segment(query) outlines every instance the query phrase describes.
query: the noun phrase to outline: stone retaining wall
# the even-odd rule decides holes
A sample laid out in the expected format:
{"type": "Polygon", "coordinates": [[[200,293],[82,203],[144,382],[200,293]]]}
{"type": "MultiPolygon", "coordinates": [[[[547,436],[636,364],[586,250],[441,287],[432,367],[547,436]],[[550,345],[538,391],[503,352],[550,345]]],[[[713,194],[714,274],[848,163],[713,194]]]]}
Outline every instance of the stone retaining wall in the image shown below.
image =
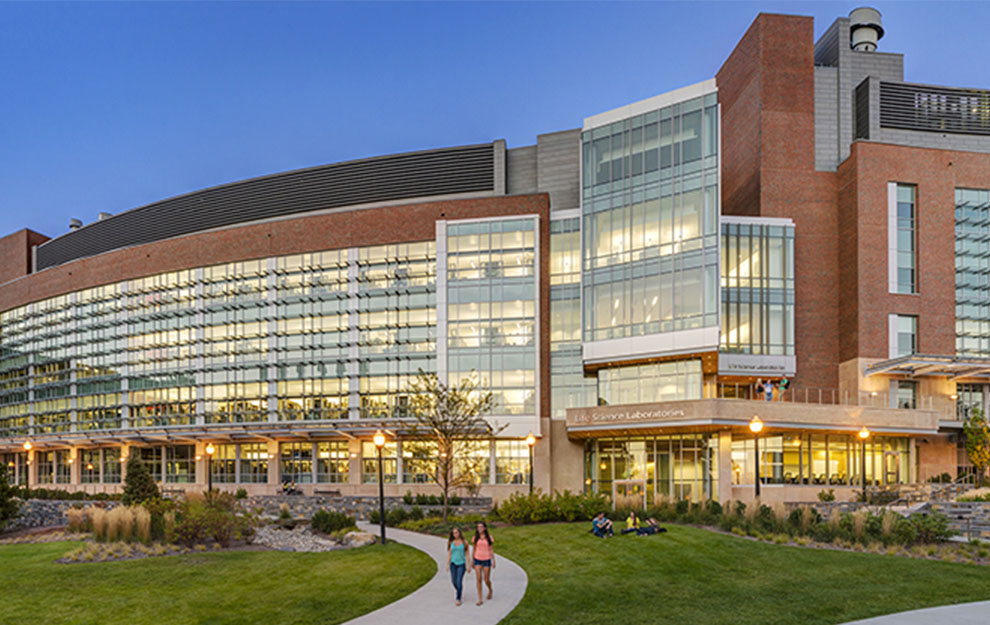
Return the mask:
{"type": "Polygon", "coordinates": [[[43,527],[67,525],[68,521],[66,512],[69,508],[95,506],[111,509],[121,504],[116,501],[59,500],[43,500],[33,499],[21,502],[18,516],[3,530],[8,531],[43,527]]]}
{"type": "MultiPolygon", "coordinates": [[[[295,518],[311,518],[314,513],[322,508],[333,511],[343,512],[360,520],[366,520],[371,511],[379,509],[379,501],[377,496],[344,496],[322,495],[313,496],[293,495],[249,496],[241,501],[241,505],[247,510],[256,511],[261,508],[261,516],[279,516],[283,504],[287,505],[291,516],[295,518]]],[[[460,505],[448,505],[449,514],[457,516],[472,514],[487,514],[492,508],[492,498],[463,498],[460,505]]],[[[404,504],[402,497],[385,497],[384,501],[386,511],[400,508],[411,509],[413,505],[404,504]]],[[[419,505],[425,513],[435,512],[439,515],[442,511],[442,505],[419,505]]]]}

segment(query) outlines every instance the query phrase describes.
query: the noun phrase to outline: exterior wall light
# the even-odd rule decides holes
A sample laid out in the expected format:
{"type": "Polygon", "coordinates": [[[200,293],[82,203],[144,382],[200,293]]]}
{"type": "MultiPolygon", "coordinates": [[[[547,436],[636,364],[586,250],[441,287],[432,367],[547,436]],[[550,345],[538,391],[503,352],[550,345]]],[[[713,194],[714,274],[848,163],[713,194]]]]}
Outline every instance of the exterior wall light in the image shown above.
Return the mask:
{"type": "Polygon", "coordinates": [[[533,448],[536,443],[536,439],[532,432],[529,432],[525,440],[526,444],[528,445],[529,457],[529,494],[532,495],[534,486],[533,459],[533,448]]]}
{"type": "Polygon", "coordinates": [[[384,433],[379,429],[373,436],[373,441],[377,451],[378,469],[380,526],[381,544],[384,545],[386,540],[384,498],[383,481],[383,466],[382,451],[386,441],[384,433]]]}
{"type": "Polygon", "coordinates": [[[755,458],[755,496],[758,501],[760,495],[760,463],[759,440],[759,433],[763,430],[764,424],[755,414],[749,423],[749,430],[754,434],[755,458]]]}
{"type": "Polygon", "coordinates": [[[863,503],[867,503],[866,482],[866,440],[870,437],[871,433],[866,426],[863,426],[858,435],[862,442],[861,447],[861,466],[862,476],[861,475],[863,503]]]}
{"type": "Polygon", "coordinates": [[[212,443],[208,443],[205,449],[207,456],[207,464],[208,486],[208,492],[212,494],[212,456],[216,450],[212,443]]]}

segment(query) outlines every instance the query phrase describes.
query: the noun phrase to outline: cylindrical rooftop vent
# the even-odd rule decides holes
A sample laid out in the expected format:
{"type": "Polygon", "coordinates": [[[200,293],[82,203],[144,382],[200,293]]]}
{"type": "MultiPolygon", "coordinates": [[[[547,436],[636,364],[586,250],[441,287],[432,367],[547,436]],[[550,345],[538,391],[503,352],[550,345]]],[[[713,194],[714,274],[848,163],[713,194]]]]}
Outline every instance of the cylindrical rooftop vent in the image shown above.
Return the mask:
{"type": "Polygon", "coordinates": [[[69,224],[69,229],[74,231],[82,227],[82,221],[76,218],[71,218],[69,224]]]}
{"type": "Polygon", "coordinates": [[[871,52],[876,50],[878,40],[883,37],[884,31],[882,26],[881,13],[876,9],[868,7],[862,7],[852,10],[849,15],[850,23],[850,44],[853,50],[864,52],[871,52]]]}

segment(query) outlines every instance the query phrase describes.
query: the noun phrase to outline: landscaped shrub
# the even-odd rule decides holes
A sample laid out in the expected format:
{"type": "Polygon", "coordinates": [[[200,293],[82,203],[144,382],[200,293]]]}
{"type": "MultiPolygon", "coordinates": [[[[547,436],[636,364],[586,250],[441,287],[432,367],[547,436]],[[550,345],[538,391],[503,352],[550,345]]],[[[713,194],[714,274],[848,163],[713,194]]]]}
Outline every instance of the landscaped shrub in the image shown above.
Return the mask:
{"type": "Polygon", "coordinates": [[[949,519],[943,514],[939,512],[932,512],[928,513],[915,513],[908,518],[917,532],[917,540],[924,543],[934,543],[947,541],[954,533],[949,528],[949,519]]]}
{"type": "Polygon", "coordinates": [[[248,539],[253,532],[254,520],[249,514],[241,512],[236,508],[234,497],[228,493],[214,491],[204,497],[188,494],[177,507],[174,539],[189,546],[215,542],[225,547],[233,540],[248,539]]]}
{"type": "MultiPolygon", "coordinates": [[[[386,511],[386,518],[385,516],[386,525],[396,527],[407,521],[413,521],[423,519],[425,516],[423,510],[417,506],[412,506],[410,509],[398,508],[386,511]]],[[[378,510],[373,510],[369,515],[369,521],[372,523],[380,523],[380,516],[378,510]]]]}
{"type": "Polygon", "coordinates": [[[313,529],[324,533],[329,534],[342,529],[355,527],[355,518],[348,516],[345,512],[331,511],[321,509],[312,516],[311,525],[313,529]]]}
{"type": "Polygon", "coordinates": [[[589,520],[599,512],[609,509],[608,499],[603,495],[591,493],[585,494],[573,494],[567,491],[545,494],[538,490],[531,495],[515,493],[503,501],[493,510],[493,514],[503,521],[512,524],[582,520],[589,520]]]}
{"type": "Polygon", "coordinates": [[[66,514],[68,521],[68,528],[70,532],[85,532],[88,528],[88,524],[86,511],[81,508],[74,507],[67,510],[66,514]]]}
{"type": "Polygon", "coordinates": [[[248,495],[247,491],[245,488],[241,487],[236,490],[235,498],[239,500],[246,499],[248,495]]]}
{"type": "Polygon", "coordinates": [[[174,512],[176,505],[175,501],[158,498],[154,498],[143,502],[142,506],[148,511],[150,518],[150,525],[149,529],[150,535],[153,540],[166,540],[165,515],[171,512],[173,513],[172,517],[174,525],[174,512]]]}
{"type": "Polygon", "coordinates": [[[136,454],[132,454],[128,459],[126,466],[126,475],[123,496],[121,501],[125,505],[139,504],[152,499],[160,498],[160,493],[156,484],[146,465],[136,454]]]}
{"type": "Polygon", "coordinates": [[[13,487],[11,491],[13,495],[23,500],[35,499],[42,500],[47,500],[80,501],[84,500],[97,501],[117,501],[121,499],[122,494],[94,493],[88,493],[81,491],[67,491],[56,489],[13,487]]]}
{"type": "Polygon", "coordinates": [[[14,499],[18,490],[11,486],[8,481],[7,474],[7,467],[0,463],[0,531],[4,528],[9,521],[16,517],[19,510],[19,502],[14,499]]]}
{"type": "Polygon", "coordinates": [[[980,495],[964,496],[957,497],[956,501],[961,502],[990,502],[990,493],[980,495]]]}
{"type": "Polygon", "coordinates": [[[830,488],[826,491],[824,489],[818,492],[817,496],[820,502],[834,502],[836,498],[834,491],[835,490],[830,488]]]}

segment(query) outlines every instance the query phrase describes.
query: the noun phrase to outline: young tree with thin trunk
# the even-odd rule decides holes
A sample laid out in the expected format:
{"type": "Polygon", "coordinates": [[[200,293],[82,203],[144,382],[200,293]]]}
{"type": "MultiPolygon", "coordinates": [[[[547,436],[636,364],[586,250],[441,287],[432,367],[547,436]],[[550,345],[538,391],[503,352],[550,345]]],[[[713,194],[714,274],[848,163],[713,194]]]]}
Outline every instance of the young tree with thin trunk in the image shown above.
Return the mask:
{"type": "Polygon", "coordinates": [[[410,428],[412,436],[436,446],[436,470],[426,472],[441,490],[443,503],[443,521],[447,521],[449,495],[458,488],[473,486],[485,460],[471,453],[478,441],[490,439],[496,432],[483,417],[493,406],[492,392],[482,391],[480,378],[473,372],[454,386],[450,386],[439,380],[435,374],[420,370],[416,377],[409,385],[410,405],[416,423],[410,428]]]}
{"type": "Polygon", "coordinates": [[[964,432],[966,440],[966,450],[970,461],[977,473],[980,488],[982,487],[986,470],[990,463],[990,426],[981,411],[975,407],[964,424],[964,432]]]}
{"type": "Polygon", "coordinates": [[[7,523],[12,520],[17,516],[19,509],[19,502],[14,498],[17,494],[17,488],[8,482],[7,467],[0,463],[0,531],[7,525],[7,523]]]}

